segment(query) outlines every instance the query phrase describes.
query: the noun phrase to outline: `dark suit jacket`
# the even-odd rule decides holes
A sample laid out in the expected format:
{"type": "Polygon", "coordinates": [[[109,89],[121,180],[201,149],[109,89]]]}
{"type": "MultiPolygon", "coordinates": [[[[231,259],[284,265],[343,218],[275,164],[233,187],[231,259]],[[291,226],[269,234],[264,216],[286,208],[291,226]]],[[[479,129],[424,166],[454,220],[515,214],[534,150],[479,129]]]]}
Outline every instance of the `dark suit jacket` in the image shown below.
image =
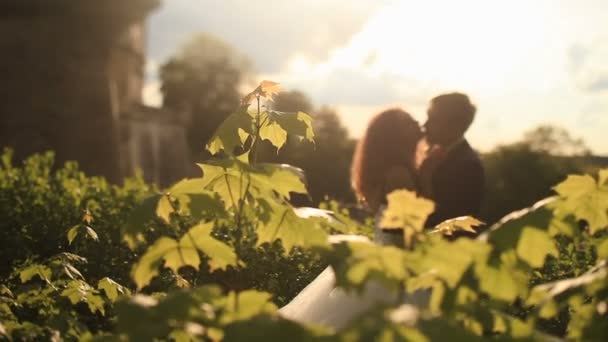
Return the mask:
{"type": "Polygon", "coordinates": [[[478,217],[480,210],[484,188],[485,181],[484,176],[484,170],[478,155],[471,147],[465,139],[452,149],[445,158],[437,167],[432,175],[433,199],[436,204],[436,212],[430,216],[426,224],[427,227],[432,227],[448,219],[463,216],[469,215],[478,217]]]}

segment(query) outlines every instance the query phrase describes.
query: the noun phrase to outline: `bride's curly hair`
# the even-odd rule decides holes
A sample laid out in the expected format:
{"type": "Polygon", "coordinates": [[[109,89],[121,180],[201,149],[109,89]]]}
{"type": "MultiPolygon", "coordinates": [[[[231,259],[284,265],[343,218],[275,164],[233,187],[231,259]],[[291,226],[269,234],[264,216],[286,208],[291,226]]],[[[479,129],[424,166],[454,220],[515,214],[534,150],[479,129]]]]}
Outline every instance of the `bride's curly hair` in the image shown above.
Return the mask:
{"type": "Polygon", "coordinates": [[[398,108],[392,108],[377,114],[370,122],[363,137],[358,142],[351,167],[351,185],[358,200],[364,203],[384,186],[386,175],[395,167],[413,170],[413,164],[416,147],[422,136],[421,130],[416,120],[408,113],[398,108]]]}

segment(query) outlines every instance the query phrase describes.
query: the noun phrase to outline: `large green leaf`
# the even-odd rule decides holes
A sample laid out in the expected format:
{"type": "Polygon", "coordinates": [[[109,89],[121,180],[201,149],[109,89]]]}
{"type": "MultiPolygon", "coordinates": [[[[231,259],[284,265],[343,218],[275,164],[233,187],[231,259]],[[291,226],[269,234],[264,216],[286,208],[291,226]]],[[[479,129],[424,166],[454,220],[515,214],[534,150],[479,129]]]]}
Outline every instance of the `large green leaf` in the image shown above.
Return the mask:
{"type": "Polygon", "coordinates": [[[146,225],[157,217],[157,208],[162,195],[158,194],[156,195],[152,195],[144,199],[140,205],[135,208],[129,217],[126,223],[121,230],[123,238],[129,247],[132,249],[145,240],[143,234],[146,228],[146,225]]]}
{"type": "Polygon", "coordinates": [[[303,178],[303,171],[292,166],[281,164],[261,164],[252,166],[235,159],[220,161],[215,161],[197,165],[203,170],[203,187],[217,193],[227,209],[235,207],[249,194],[255,197],[272,197],[278,194],[284,199],[289,199],[291,193],[299,193],[306,194],[307,192],[303,178]]]}
{"type": "Polygon", "coordinates": [[[279,150],[285,143],[288,135],[295,136],[310,142],[314,142],[314,132],[312,126],[312,120],[310,116],[303,112],[298,112],[294,113],[274,111],[261,113],[260,120],[263,123],[260,129],[260,137],[269,141],[279,150]]]}
{"type": "Polygon", "coordinates": [[[424,247],[416,250],[411,253],[412,262],[407,265],[419,275],[427,273],[431,273],[442,279],[451,287],[455,287],[464,275],[467,270],[473,263],[486,260],[491,250],[491,246],[478,241],[467,239],[459,239],[452,242],[444,240],[434,236],[424,247]]]}
{"type": "Polygon", "coordinates": [[[198,270],[201,261],[199,255],[199,251],[207,255],[210,259],[209,264],[212,270],[217,268],[224,269],[230,265],[236,265],[237,260],[236,256],[231,248],[223,243],[211,237],[213,223],[206,223],[197,225],[188,231],[179,241],[166,237],[161,237],[151,246],[148,249],[133,268],[132,272],[132,276],[139,289],[145,286],[159,273],[158,268],[164,260],[164,266],[170,269],[176,274],[181,267],[190,266],[198,270]]]}
{"type": "Polygon", "coordinates": [[[560,195],[561,200],[556,203],[554,207],[559,216],[573,215],[580,220],[584,220],[588,223],[591,234],[608,227],[608,185],[605,184],[607,171],[603,170],[600,174],[600,178],[598,182],[588,175],[583,176],[575,175],[571,175],[563,182],[554,187],[555,191],[560,195]]]}
{"type": "Polygon", "coordinates": [[[139,289],[145,286],[159,273],[159,267],[164,259],[165,266],[177,273],[178,269],[188,265],[198,269],[200,262],[200,258],[197,251],[191,248],[184,249],[180,248],[179,243],[171,238],[160,237],[153,245],[149,247],[145,253],[134,266],[132,272],[132,277],[139,289]]]}
{"type": "Polygon", "coordinates": [[[203,172],[203,183],[205,187],[218,195],[224,204],[226,209],[239,206],[240,200],[244,198],[246,190],[250,189],[250,175],[242,170],[238,163],[234,162],[229,162],[218,165],[210,164],[197,164],[203,172]]]}
{"type": "Polygon", "coordinates": [[[73,280],[68,283],[66,287],[61,293],[61,295],[68,298],[73,305],[83,302],[86,303],[91,313],[98,312],[105,316],[104,300],[99,296],[98,291],[93,288],[87,283],[81,280],[73,280]]]}
{"type": "Polygon", "coordinates": [[[232,322],[250,319],[255,316],[263,314],[270,314],[276,312],[277,308],[271,301],[272,295],[268,293],[251,290],[247,290],[238,293],[234,292],[230,292],[227,296],[217,301],[215,304],[223,308],[220,320],[220,324],[227,324],[232,322]]]}
{"type": "Polygon", "coordinates": [[[408,262],[407,256],[403,250],[392,246],[383,246],[372,243],[361,241],[344,241],[346,242],[337,243],[329,254],[329,258],[336,277],[336,281],[338,285],[346,287],[353,287],[357,289],[362,290],[366,282],[370,279],[374,279],[382,282],[390,288],[397,289],[396,285],[408,278],[407,268],[408,262]]]}
{"type": "Polygon", "coordinates": [[[201,223],[191,228],[180,240],[180,245],[183,248],[193,248],[200,251],[209,257],[209,266],[211,270],[220,269],[224,269],[229,266],[235,266],[237,263],[237,257],[233,249],[229,246],[211,236],[211,234],[213,227],[213,223],[201,223]]]}
{"type": "Polygon", "coordinates": [[[531,266],[535,268],[539,268],[543,266],[546,256],[551,255],[557,258],[559,253],[555,244],[555,243],[548,233],[533,227],[525,227],[520,236],[516,251],[518,256],[525,261],[531,266]]]}
{"type": "Polygon", "coordinates": [[[160,198],[156,211],[158,216],[168,223],[170,222],[170,215],[174,213],[181,215],[189,215],[196,219],[202,218],[205,213],[216,213],[221,215],[223,210],[221,203],[216,199],[212,192],[205,189],[205,183],[203,179],[199,178],[193,179],[184,179],[180,181],[167,190],[164,196],[160,198]],[[179,209],[176,208],[176,204],[171,202],[175,199],[179,201],[179,209]]]}
{"type": "Polygon", "coordinates": [[[260,217],[261,221],[256,231],[258,236],[257,244],[260,245],[267,242],[272,242],[280,239],[286,253],[289,253],[294,246],[301,246],[305,247],[318,246],[325,246],[327,243],[327,234],[320,226],[320,218],[312,217],[306,218],[298,216],[298,214],[291,205],[278,203],[272,200],[267,201],[260,199],[259,202],[264,209],[264,214],[260,217]]]}
{"type": "Polygon", "coordinates": [[[34,277],[37,276],[44,281],[49,282],[51,278],[52,273],[50,268],[46,266],[38,264],[32,264],[19,272],[19,276],[22,283],[28,282],[30,280],[34,277]]]}
{"type": "Polygon", "coordinates": [[[242,146],[243,142],[242,138],[244,134],[253,134],[253,126],[254,124],[252,116],[248,112],[248,105],[242,105],[237,111],[233,113],[220,125],[207,145],[207,149],[210,153],[215,155],[221,151],[231,155],[236,147],[242,146]]]}
{"type": "Polygon", "coordinates": [[[260,187],[260,193],[269,195],[271,192],[275,192],[285,199],[289,199],[291,193],[307,194],[307,191],[304,179],[304,174],[303,170],[293,166],[285,164],[274,164],[264,163],[256,166],[256,171],[251,176],[255,186],[260,187]]]}
{"type": "Polygon", "coordinates": [[[435,206],[432,201],[420,197],[414,192],[403,190],[396,190],[387,195],[388,204],[386,209],[383,211],[380,226],[384,228],[390,228],[403,229],[406,246],[410,246],[414,235],[421,233],[424,228],[424,225],[428,217],[434,210],[435,206]]]}
{"type": "Polygon", "coordinates": [[[113,280],[107,277],[105,277],[98,282],[97,288],[104,291],[106,295],[110,300],[113,304],[118,298],[119,294],[127,295],[131,294],[130,293],[129,289],[117,283],[113,280]]]}
{"type": "Polygon", "coordinates": [[[283,147],[287,140],[287,131],[281,127],[278,123],[274,122],[270,122],[261,127],[259,133],[261,140],[268,140],[271,144],[277,148],[277,152],[283,147]]]}

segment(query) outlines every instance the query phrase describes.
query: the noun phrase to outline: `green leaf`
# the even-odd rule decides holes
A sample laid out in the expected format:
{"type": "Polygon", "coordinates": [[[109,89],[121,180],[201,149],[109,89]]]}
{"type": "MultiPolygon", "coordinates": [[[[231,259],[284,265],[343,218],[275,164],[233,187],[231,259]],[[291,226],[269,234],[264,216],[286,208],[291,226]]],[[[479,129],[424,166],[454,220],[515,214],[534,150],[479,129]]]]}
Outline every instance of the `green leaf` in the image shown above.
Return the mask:
{"type": "Polygon", "coordinates": [[[71,228],[68,231],[67,235],[68,243],[71,244],[78,234],[79,228],[80,228],[80,224],[76,224],[78,225],[75,225],[71,228]]]}
{"type": "Polygon", "coordinates": [[[555,191],[561,196],[561,201],[557,202],[555,206],[556,213],[561,216],[574,215],[576,219],[588,221],[589,229],[591,234],[608,227],[608,187],[604,185],[606,172],[600,173],[600,183],[596,182],[591,176],[585,175],[586,176],[571,175],[563,182],[554,187],[555,191]]]}
{"type": "Polygon", "coordinates": [[[61,295],[68,298],[73,305],[77,304],[81,302],[85,302],[89,308],[92,313],[98,312],[105,316],[104,300],[97,294],[97,291],[90,286],[86,282],[79,280],[72,280],[67,284],[66,288],[62,291],[61,295]]]}
{"type": "Polygon", "coordinates": [[[199,224],[193,227],[181,238],[180,243],[181,248],[188,249],[195,249],[200,251],[209,257],[209,266],[212,271],[216,269],[225,269],[229,266],[236,266],[237,257],[233,249],[229,246],[211,236],[211,234],[213,227],[213,223],[209,223],[199,224]]]}
{"type": "Polygon", "coordinates": [[[509,269],[503,265],[492,265],[480,264],[475,267],[479,280],[479,285],[480,289],[496,299],[511,303],[522,293],[521,289],[521,285],[512,275],[509,269]]]}
{"type": "Polygon", "coordinates": [[[87,226],[85,227],[86,229],[87,235],[93,239],[94,241],[98,241],[99,239],[97,233],[91,227],[87,226]]]}
{"type": "Polygon", "coordinates": [[[195,179],[183,179],[168,189],[164,196],[160,199],[156,211],[157,215],[166,222],[170,224],[170,216],[174,213],[181,215],[189,215],[196,219],[200,219],[207,213],[222,214],[223,208],[220,202],[216,199],[212,193],[205,189],[206,183],[202,178],[195,179]],[[179,209],[177,213],[174,207],[178,205],[171,202],[175,200],[179,200],[179,209]]]}
{"type": "Polygon", "coordinates": [[[608,238],[604,238],[597,243],[596,248],[598,256],[601,259],[608,259],[608,238]]]}
{"type": "Polygon", "coordinates": [[[229,209],[237,206],[245,191],[250,180],[249,175],[244,173],[232,162],[229,167],[228,165],[221,166],[209,164],[196,164],[203,170],[203,181],[206,187],[218,194],[226,209],[229,209]]]}
{"type": "Polygon", "coordinates": [[[131,249],[133,249],[145,240],[143,234],[148,223],[157,217],[157,213],[156,213],[159,201],[163,195],[153,195],[144,199],[140,205],[135,208],[129,217],[126,224],[122,228],[123,239],[131,249]]]}
{"type": "Polygon", "coordinates": [[[257,165],[256,170],[260,170],[258,172],[252,173],[251,178],[254,185],[258,188],[260,193],[269,194],[275,192],[285,199],[290,199],[290,193],[308,194],[304,179],[304,172],[299,168],[285,164],[274,164],[264,163],[257,165]]]}
{"type": "MultiPolygon", "coordinates": [[[[153,278],[159,274],[159,267],[164,259],[167,258],[172,261],[168,263],[174,268],[175,273],[179,267],[185,264],[186,259],[181,256],[177,251],[179,247],[177,241],[166,237],[160,237],[154,244],[149,247],[145,253],[134,266],[132,272],[132,277],[139,289],[147,285],[151,280],[153,278]]],[[[195,263],[197,269],[200,262],[197,252],[195,255],[189,254],[185,255],[190,258],[186,261],[195,263]]]]}
{"type": "Polygon", "coordinates": [[[118,297],[119,293],[125,295],[129,295],[130,291],[126,288],[107,277],[105,277],[99,281],[97,286],[99,290],[103,290],[112,303],[114,303],[118,297]]]}
{"type": "Polygon", "coordinates": [[[484,224],[483,222],[473,217],[469,216],[464,216],[460,217],[454,218],[445,221],[436,226],[433,232],[437,232],[446,235],[451,236],[455,232],[459,231],[463,231],[472,233],[476,233],[475,228],[484,224]]]}
{"type": "Polygon", "coordinates": [[[272,295],[268,293],[251,290],[247,290],[238,293],[234,292],[230,292],[227,296],[219,301],[218,305],[222,306],[224,309],[220,318],[220,323],[225,325],[232,322],[246,320],[261,314],[271,314],[277,311],[277,307],[271,302],[272,295]]]}
{"type": "Polygon", "coordinates": [[[408,278],[407,267],[407,256],[402,249],[390,246],[383,246],[372,243],[355,241],[341,242],[335,246],[330,256],[330,260],[336,276],[336,281],[339,286],[350,287],[361,289],[367,280],[372,279],[378,280],[389,286],[394,285],[408,278]]]}
{"type": "Polygon", "coordinates": [[[287,133],[278,123],[274,122],[269,122],[271,123],[266,124],[260,128],[259,136],[263,140],[268,140],[271,144],[277,148],[277,152],[283,147],[287,140],[287,133]]]}
{"type": "Polygon", "coordinates": [[[253,134],[253,119],[247,112],[248,104],[240,107],[237,111],[233,113],[220,125],[207,145],[207,150],[214,155],[223,150],[227,154],[231,155],[236,147],[242,146],[242,138],[244,134],[253,134]]]}
{"type": "Polygon", "coordinates": [[[553,239],[544,231],[531,227],[525,227],[520,236],[516,251],[518,256],[525,261],[531,266],[538,269],[544,265],[545,258],[549,255],[553,255],[554,257],[558,257],[559,253],[553,239]]]}
{"type": "Polygon", "coordinates": [[[303,112],[292,113],[275,111],[271,111],[267,113],[268,121],[267,119],[268,125],[277,124],[289,135],[297,136],[310,142],[314,142],[314,132],[312,126],[312,118],[307,114],[303,112]]]}
{"type": "Polygon", "coordinates": [[[383,211],[380,226],[384,228],[400,228],[404,230],[405,245],[410,247],[413,236],[422,232],[425,223],[429,215],[433,212],[435,207],[433,202],[417,196],[415,192],[404,190],[396,190],[387,195],[388,204],[386,209],[383,211]]]}
{"type": "Polygon", "coordinates": [[[38,264],[32,264],[23,270],[19,273],[20,279],[22,283],[28,282],[30,280],[37,275],[41,279],[47,282],[50,282],[52,272],[50,268],[46,266],[38,264]]]}
{"type": "Polygon", "coordinates": [[[289,204],[282,204],[272,201],[268,201],[259,199],[261,206],[265,208],[265,214],[261,217],[262,221],[257,228],[257,233],[258,237],[257,244],[260,245],[266,242],[271,242],[280,239],[283,245],[285,253],[289,253],[294,246],[301,246],[306,247],[327,245],[327,233],[320,228],[319,218],[305,218],[298,216],[297,212],[289,204]]]}
{"type": "Polygon", "coordinates": [[[456,286],[467,270],[475,261],[482,260],[486,260],[491,250],[490,246],[484,243],[478,241],[467,239],[461,239],[451,242],[435,237],[428,246],[423,249],[415,250],[410,256],[416,258],[414,262],[410,262],[409,267],[419,274],[423,274],[427,272],[434,274],[445,281],[448,286],[452,288],[456,286]]]}
{"type": "Polygon", "coordinates": [[[160,218],[167,223],[170,223],[170,217],[171,215],[174,211],[173,204],[171,203],[172,199],[170,197],[168,193],[164,195],[159,199],[158,204],[156,208],[156,215],[160,218]]]}

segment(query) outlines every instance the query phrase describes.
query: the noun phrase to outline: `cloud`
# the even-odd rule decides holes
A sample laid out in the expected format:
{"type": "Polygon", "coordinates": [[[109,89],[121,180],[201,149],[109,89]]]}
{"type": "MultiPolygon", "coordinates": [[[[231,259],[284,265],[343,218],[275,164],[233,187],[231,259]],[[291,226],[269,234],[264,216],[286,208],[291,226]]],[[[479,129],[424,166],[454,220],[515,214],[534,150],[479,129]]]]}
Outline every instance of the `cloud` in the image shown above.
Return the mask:
{"type": "Polygon", "coordinates": [[[172,54],[195,32],[207,32],[223,39],[251,58],[259,72],[278,72],[292,55],[301,54],[314,61],[324,60],[332,49],[348,42],[352,35],[360,30],[371,13],[387,1],[368,0],[345,3],[339,0],[267,0],[262,2],[246,0],[209,1],[201,2],[189,0],[172,0],[164,2],[164,6],[151,17],[149,27],[150,40],[149,49],[151,57],[162,61],[172,54]]]}
{"type": "Polygon", "coordinates": [[[579,88],[587,92],[599,92],[608,90],[608,66],[605,61],[608,61],[608,37],[604,37],[595,40],[587,45],[579,44],[573,45],[569,50],[569,60],[574,81],[579,88]]]}

